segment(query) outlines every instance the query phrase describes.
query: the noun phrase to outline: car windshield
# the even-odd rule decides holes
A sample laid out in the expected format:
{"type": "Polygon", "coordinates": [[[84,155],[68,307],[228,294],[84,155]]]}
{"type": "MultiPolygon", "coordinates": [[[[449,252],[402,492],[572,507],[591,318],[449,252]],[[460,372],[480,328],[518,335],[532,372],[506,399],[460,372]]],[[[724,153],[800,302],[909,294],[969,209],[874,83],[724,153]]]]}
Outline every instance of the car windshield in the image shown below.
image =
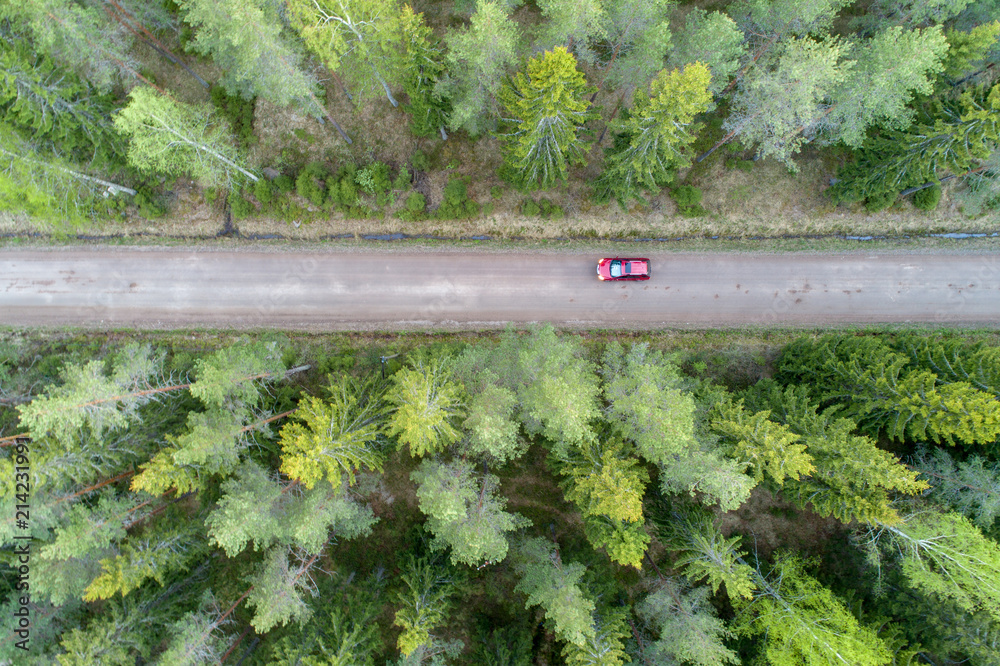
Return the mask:
{"type": "Polygon", "coordinates": [[[613,260],[611,263],[609,268],[611,277],[617,278],[622,276],[622,262],[618,260],[613,260]]]}

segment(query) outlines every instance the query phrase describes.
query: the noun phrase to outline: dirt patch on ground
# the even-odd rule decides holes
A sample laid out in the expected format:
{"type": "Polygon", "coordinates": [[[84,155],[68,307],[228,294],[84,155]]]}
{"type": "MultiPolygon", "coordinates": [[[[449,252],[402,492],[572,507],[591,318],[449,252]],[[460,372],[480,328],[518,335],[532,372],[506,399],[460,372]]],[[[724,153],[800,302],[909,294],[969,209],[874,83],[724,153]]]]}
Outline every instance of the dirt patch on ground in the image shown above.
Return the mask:
{"type": "Polygon", "coordinates": [[[847,530],[847,526],[833,518],[824,518],[810,511],[804,511],[759,486],[753,490],[749,499],[737,510],[723,514],[720,518],[720,530],[727,536],[737,533],[743,535],[743,546],[750,553],[756,552],[761,559],[768,559],[774,551],[780,549],[790,549],[800,552],[819,554],[824,543],[847,530]]]}

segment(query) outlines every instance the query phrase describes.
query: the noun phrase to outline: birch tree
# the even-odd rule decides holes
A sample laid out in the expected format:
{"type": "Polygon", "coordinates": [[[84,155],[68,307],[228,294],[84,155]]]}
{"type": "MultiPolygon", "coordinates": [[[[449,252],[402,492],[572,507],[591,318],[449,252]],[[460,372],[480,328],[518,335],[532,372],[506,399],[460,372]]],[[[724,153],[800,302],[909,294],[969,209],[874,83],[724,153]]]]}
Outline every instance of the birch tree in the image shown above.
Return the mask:
{"type": "Polygon", "coordinates": [[[402,75],[399,48],[394,32],[400,9],[396,0],[290,0],[288,6],[294,24],[307,44],[331,71],[342,73],[361,98],[370,98],[379,87],[394,108],[398,103],[392,93],[391,86],[402,82],[402,75]]]}
{"type": "Polygon", "coordinates": [[[540,0],[538,4],[542,15],[546,21],[543,25],[541,33],[535,43],[535,48],[540,51],[548,50],[556,46],[563,46],[578,59],[589,64],[593,64],[597,56],[592,47],[592,42],[604,38],[606,18],[601,0],[540,0]]]}
{"type": "Polygon", "coordinates": [[[139,171],[148,174],[176,174],[187,173],[209,185],[230,188],[244,177],[255,182],[260,178],[244,167],[244,158],[238,152],[227,123],[208,105],[189,105],[176,102],[147,88],[137,88],[131,93],[129,104],[116,115],[114,122],[116,129],[128,138],[128,162],[139,171]]]}
{"type": "Polygon", "coordinates": [[[691,63],[702,62],[709,70],[711,76],[708,85],[709,92],[716,96],[726,86],[745,58],[748,47],[742,31],[732,18],[722,12],[714,11],[709,13],[699,8],[694,8],[686,16],[684,29],[675,36],[674,47],[669,54],[667,62],[668,69],[680,69],[691,63]]]}

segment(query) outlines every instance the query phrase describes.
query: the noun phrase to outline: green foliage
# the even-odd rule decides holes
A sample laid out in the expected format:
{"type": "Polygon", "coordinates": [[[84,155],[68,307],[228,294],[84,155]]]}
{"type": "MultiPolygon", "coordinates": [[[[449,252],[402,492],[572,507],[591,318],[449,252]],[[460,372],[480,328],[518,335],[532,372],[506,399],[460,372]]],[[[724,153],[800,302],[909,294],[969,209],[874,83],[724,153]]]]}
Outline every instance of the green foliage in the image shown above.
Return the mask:
{"type": "Polygon", "coordinates": [[[756,587],[753,569],[742,560],[746,552],[740,549],[741,539],[738,534],[728,538],[724,536],[716,525],[712,515],[701,509],[674,511],[665,503],[661,501],[655,504],[649,518],[656,527],[664,547],[674,555],[674,568],[678,569],[692,582],[705,581],[715,594],[723,585],[730,600],[750,599],[756,587]]]}
{"type": "Polygon", "coordinates": [[[576,59],[562,47],[557,47],[527,61],[524,72],[518,72],[501,89],[498,98],[505,108],[504,121],[511,126],[500,136],[506,139],[504,146],[504,165],[507,176],[515,186],[525,189],[547,189],[560,182],[566,182],[569,165],[583,164],[588,146],[579,136],[585,122],[598,116],[589,110],[585,96],[594,90],[587,87],[584,76],[576,67],[576,59]]]}
{"type": "Polygon", "coordinates": [[[490,383],[486,383],[480,390],[471,395],[467,407],[467,417],[462,425],[467,435],[461,447],[470,454],[503,464],[522,455],[525,450],[519,440],[519,426],[513,418],[517,407],[517,397],[510,389],[490,383]]]}
{"type": "Polygon", "coordinates": [[[468,196],[468,183],[466,179],[453,174],[443,190],[443,199],[434,214],[437,219],[465,219],[473,217],[480,212],[480,205],[468,196]]]}
{"type": "Polygon", "coordinates": [[[817,665],[835,663],[876,666],[892,663],[892,655],[873,629],[861,624],[840,599],[805,571],[806,563],[796,555],[785,554],[778,557],[767,577],[757,575],[759,588],[752,602],[744,600],[736,604],[738,614],[733,629],[740,635],[761,637],[763,657],[767,663],[782,666],[796,664],[817,665]]]}
{"type": "Polygon", "coordinates": [[[929,121],[916,123],[903,132],[886,132],[867,141],[854,162],[844,165],[838,172],[838,181],[826,191],[835,203],[867,200],[874,203],[894,200],[897,194],[906,188],[939,181],[947,174],[961,176],[976,168],[990,157],[1000,133],[1000,85],[987,91],[981,89],[967,90],[955,101],[950,100],[937,102],[929,121]]]}
{"type": "Polygon", "coordinates": [[[960,339],[943,339],[922,335],[897,335],[890,343],[894,350],[907,356],[916,367],[932,372],[943,382],[965,382],[979,390],[1000,397],[1000,347],[990,346],[981,342],[969,343],[960,339]]]}
{"type": "MultiPolygon", "coordinates": [[[[253,215],[257,212],[252,202],[247,199],[241,190],[234,190],[229,193],[228,199],[228,203],[232,217],[236,220],[240,220],[245,219],[253,215]]],[[[262,180],[257,182],[263,182],[262,180]]]]}
{"type": "Polygon", "coordinates": [[[712,416],[711,428],[732,443],[731,456],[749,465],[758,484],[766,474],[774,485],[783,486],[786,478],[796,480],[815,472],[811,456],[806,451],[806,446],[797,442],[802,438],[786,427],[769,420],[770,412],[765,410],[751,415],[743,407],[741,401],[734,404],[718,404],[712,416]]]}
{"type": "Polygon", "coordinates": [[[295,182],[296,193],[316,206],[322,206],[326,197],[326,180],[330,175],[323,163],[319,162],[311,162],[299,172],[295,182]]]}
{"type": "Polygon", "coordinates": [[[398,105],[389,88],[403,80],[405,69],[399,46],[407,36],[403,29],[415,27],[416,23],[403,23],[397,2],[384,0],[291,0],[287,5],[289,19],[307,45],[331,72],[339,72],[353,88],[359,99],[366,100],[383,93],[394,107],[398,105]]]}
{"type": "Polygon", "coordinates": [[[283,546],[277,546],[270,549],[251,577],[252,590],[247,598],[247,605],[255,608],[254,615],[251,624],[257,632],[262,634],[279,625],[308,620],[312,613],[312,609],[303,598],[304,593],[316,594],[310,584],[309,570],[315,559],[302,560],[300,556],[291,556],[290,550],[283,546]]]}
{"type": "Polygon", "coordinates": [[[403,87],[410,100],[403,108],[411,116],[410,131],[415,136],[425,138],[439,132],[442,139],[448,139],[444,129],[448,123],[452,104],[442,93],[440,85],[445,69],[442,44],[434,37],[433,30],[422,21],[422,14],[415,14],[409,5],[403,5],[400,21],[405,51],[404,59],[406,71],[403,87]]]}
{"type": "Polygon", "coordinates": [[[410,477],[418,484],[417,495],[420,508],[428,516],[427,527],[435,536],[433,545],[437,548],[451,548],[451,563],[475,566],[500,563],[506,556],[509,548],[505,534],[532,524],[526,518],[503,511],[507,500],[497,495],[499,480],[494,475],[486,474],[477,480],[470,463],[458,460],[445,464],[426,458],[410,477]]]}
{"type": "Polygon", "coordinates": [[[404,656],[408,656],[435,640],[432,633],[443,624],[452,605],[452,598],[457,590],[454,579],[443,566],[433,559],[411,556],[400,577],[406,588],[396,596],[400,607],[396,612],[393,624],[403,629],[396,644],[404,656]]]}
{"type": "Polygon", "coordinates": [[[274,181],[274,186],[279,193],[286,194],[294,190],[295,188],[295,179],[286,174],[280,174],[274,181]]]}
{"type": "Polygon", "coordinates": [[[50,436],[66,444],[74,440],[79,430],[86,427],[98,436],[106,432],[123,429],[138,416],[139,408],[153,399],[155,395],[149,392],[162,378],[163,352],[155,351],[151,346],[134,343],[125,347],[113,360],[110,373],[105,373],[105,362],[91,361],[85,365],[69,364],[62,371],[63,385],[51,388],[27,404],[18,406],[21,426],[27,428],[36,442],[50,436]]]}
{"type": "Polygon", "coordinates": [[[942,195],[942,190],[939,184],[935,183],[932,187],[921,189],[914,194],[913,201],[914,206],[919,209],[925,211],[931,211],[937,208],[942,195]]]}
{"type": "Polygon", "coordinates": [[[788,346],[778,365],[781,378],[809,377],[809,382],[826,402],[841,401],[847,404],[847,413],[875,433],[884,430],[889,437],[900,440],[906,437],[918,440],[926,437],[951,444],[957,441],[969,444],[992,442],[1000,433],[1000,404],[990,395],[965,382],[938,383],[936,374],[920,369],[907,370],[908,359],[875,338],[859,338],[828,335],[815,341],[801,339],[788,346]]]}
{"type": "Polygon", "coordinates": [[[313,96],[317,80],[301,66],[302,55],[283,30],[284,16],[278,4],[257,0],[178,0],[184,21],[197,29],[187,48],[203,55],[211,55],[213,61],[222,71],[221,83],[212,90],[213,102],[222,102],[238,136],[245,147],[251,138],[254,100],[259,96],[282,108],[292,104],[307,108],[314,117],[324,114],[313,96]]]}
{"type": "Polygon", "coordinates": [[[451,422],[464,416],[463,404],[460,386],[454,382],[451,371],[446,361],[416,359],[410,368],[405,368],[394,374],[386,400],[396,408],[387,422],[386,433],[391,437],[396,437],[399,447],[408,446],[411,456],[418,457],[437,452],[457,441],[460,434],[451,422]]]}
{"type": "Polygon", "coordinates": [[[423,151],[418,149],[413,154],[410,161],[411,165],[415,171],[426,171],[430,169],[431,165],[430,158],[423,151]]]}
{"type": "Polygon", "coordinates": [[[683,216],[695,216],[704,214],[704,210],[700,204],[702,197],[702,192],[699,188],[688,185],[681,185],[671,189],[671,196],[683,216]]]}
{"type": "Polygon", "coordinates": [[[227,119],[240,149],[247,150],[255,139],[253,132],[254,115],[256,103],[256,97],[245,98],[235,94],[229,94],[224,87],[215,86],[210,89],[211,102],[223,117],[227,119]]]}
{"type": "Polygon", "coordinates": [[[342,374],[327,388],[330,398],[327,402],[310,396],[300,402],[293,421],[282,427],[279,441],[282,451],[281,471],[293,479],[299,479],[308,489],[323,478],[335,486],[339,486],[343,475],[351,485],[355,482],[357,472],[364,468],[381,472],[385,457],[376,443],[387,414],[380,392],[369,382],[356,382],[342,374]]]}
{"type": "Polygon", "coordinates": [[[276,182],[271,182],[263,177],[254,184],[253,192],[254,196],[262,205],[266,207],[274,201],[276,194],[277,187],[276,182]]]}
{"type": "Polygon", "coordinates": [[[698,666],[723,666],[727,664],[737,665],[741,663],[736,653],[725,645],[724,641],[736,637],[718,617],[716,611],[709,600],[709,589],[705,587],[693,587],[679,579],[663,578],[656,582],[654,590],[636,606],[636,613],[648,627],[658,633],[659,638],[649,646],[649,655],[663,663],[683,663],[698,666]]]}
{"type": "Polygon", "coordinates": [[[471,16],[469,28],[448,32],[445,38],[447,46],[445,60],[447,73],[435,88],[440,95],[451,100],[453,107],[449,125],[453,130],[464,129],[474,136],[492,128],[499,113],[496,98],[506,71],[516,60],[519,25],[509,18],[502,4],[493,0],[477,0],[475,13],[471,16]]]}
{"type": "Polygon", "coordinates": [[[968,33],[949,28],[944,33],[948,43],[948,49],[946,57],[943,63],[943,75],[953,79],[959,79],[978,66],[990,50],[995,46],[1000,35],[1000,21],[994,21],[973,27],[968,33]]]}
{"type": "Polygon", "coordinates": [[[984,611],[996,622],[1000,621],[1000,545],[985,536],[971,521],[957,513],[946,513],[934,510],[924,510],[908,517],[903,524],[896,526],[878,526],[869,530],[863,543],[872,562],[880,566],[884,556],[894,557],[908,586],[943,603],[951,603],[966,612],[984,611]]]}
{"type": "Polygon", "coordinates": [[[706,13],[703,9],[695,8],[686,16],[684,29],[676,37],[676,44],[669,56],[667,65],[671,68],[682,68],[691,63],[704,63],[711,75],[708,85],[708,91],[714,95],[720,93],[739,66],[741,59],[745,57],[747,47],[742,32],[734,21],[727,14],[717,11],[706,13]]]}
{"type": "Polygon", "coordinates": [[[563,46],[572,50],[577,58],[589,64],[594,65],[597,55],[589,44],[605,36],[603,24],[606,20],[605,12],[598,0],[575,1],[571,0],[539,0],[538,4],[541,14],[546,19],[534,46],[536,51],[546,50],[556,46],[563,46]]]}
{"type": "MultiPolygon", "coordinates": [[[[603,202],[614,198],[624,211],[632,198],[648,203],[640,194],[641,190],[655,192],[673,180],[677,170],[691,165],[691,159],[684,151],[695,139],[699,126],[693,122],[695,116],[707,110],[711,97],[709,90],[710,72],[703,63],[693,63],[672,71],[662,70],[651,83],[648,92],[644,89],[636,92],[632,108],[617,120],[610,121],[609,127],[615,134],[614,145],[606,151],[604,172],[595,187],[596,201],[603,202]]],[[[681,207],[688,208],[697,205],[696,201],[681,207]]]]}
{"type": "Polygon", "coordinates": [[[916,464],[930,485],[929,497],[937,504],[955,510],[971,520],[984,531],[989,529],[1000,515],[1000,464],[975,455],[958,462],[947,450],[938,449],[920,451],[916,464]]]}
{"type": "Polygon", "coordinates": [[[162,586],[169,572],[182,568],[201,550],[191,526],[181,525],[176,527],[170,526],[165,529],[154,530],[143,539],[131,539],[122,546],[117,556],[101,560],[102,573],[87,586],[83,598],[85,602],[108,599],[120,593],[123,597],[136,590],[148,580],[153,579],[162,586]]]}
{"type": "Polygon", "coordinates": [[[128,162],[141,173],[174,175],[188,174],[208,184],[229,187],[236,181],[244,177],[256,181],[257,177],[242,166],[243,160],[234,142],[227,122],[216,114],[210,106],[184,104],[159,94],[147,87],[138,87],[131,92],[129,104],[117,113],[114,122],[116,129],[129,139],[128,150],[128,162]]]}
{"type": "Polygon", "coordinates": [[[562,654],[568,666],[622,666],[630,656],[624,650],[625,640],[632,635],[627,620],[627,612],[623,609],[605,609],[594,616],[594,634],[581,645],[569,641],[563,646],[562,654]]]}
{"type": "Polygon", "coordinates": [[[360,170],[355,174],[355,181],[361,188],[361,189],[369,194],[375,195],[387,192],[392,188],[388,165],[382,162],[375,162],[360,170]]]}
{"type": "Polygon", "coordinates": [[[656,73],[662,69],[664,60],[670,50],[672,35],[669,27],[673,4],[670,0],[612,0],[605,4],[605,21],[603,26],[610,52],[606,57],[606,83],[612,87],[628,90],[644,87],[656,73]]]}
{"type": "Polygon", "coordinates": [[[539,538],[527,538],[519,545],[515,566],[520,579],[514,590],[526,595],[525,609],[539,604],[544,611],[547,620],[551,622],[558,638],[581,647],[596,637],[592,614],[595,608],[594,603],[585,596],[579,584],[585,570],[583,566],[577,563],[564,564],[552,542],[539,538]]]}

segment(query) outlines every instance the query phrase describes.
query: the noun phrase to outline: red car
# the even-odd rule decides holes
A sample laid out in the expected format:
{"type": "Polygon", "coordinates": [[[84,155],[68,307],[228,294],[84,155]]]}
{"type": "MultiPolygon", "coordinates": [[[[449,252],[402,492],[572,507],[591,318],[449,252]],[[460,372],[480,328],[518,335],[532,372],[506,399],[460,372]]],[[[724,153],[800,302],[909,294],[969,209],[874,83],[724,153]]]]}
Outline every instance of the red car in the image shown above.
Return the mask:
{"type": "Polygon", "coordinates": [[[597,267],[597,274],[600,280],[616,281],[621,280],[649,280],[651,275],[649,259],[645,258],[605,258],[600,261],[597,267]]]}

